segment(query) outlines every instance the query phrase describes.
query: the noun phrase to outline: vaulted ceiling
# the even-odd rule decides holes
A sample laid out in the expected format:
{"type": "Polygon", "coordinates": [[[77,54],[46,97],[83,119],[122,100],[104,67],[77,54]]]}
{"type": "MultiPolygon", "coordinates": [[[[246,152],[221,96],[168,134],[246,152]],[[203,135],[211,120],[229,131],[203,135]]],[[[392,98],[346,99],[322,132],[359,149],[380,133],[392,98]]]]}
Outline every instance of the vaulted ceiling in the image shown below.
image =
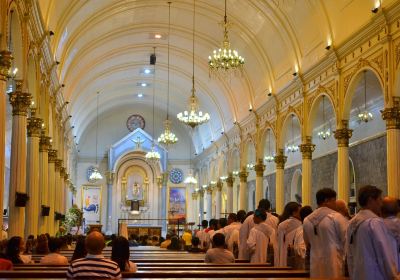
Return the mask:
{"type": "MultiPolygon", "coordinates": [[[[330,41],[336,48],[374,17],[371,11],[377,0],[228,0],[228,18],[232,23],[230,34],[231,44],[246,60],[243,76],[226,79],[209,77],[207,59],[212,50],[220,46],[222,39],[221,23],[224,12],[224,0],[196,0],[195,76],[197,92],[202,109],[211,115],[210,123],[202,126],[194,135],[193,142],[197,152],[209,146],[211,142],[221,136],[221,132],[229,130],[235,120],[242,121],[249,113],[249,107],[257,108],[269,100],[267,95],[268,91],[278,92],[293,80],[292,74],[297,67],[302,74],[318,63],[327,53],[325,47],[330,41]]],[[[156,111],[159,119],[166,114],[168,18],[168,4],[163,0],[39,0],[45,27],[55,33],[51,41],[53,52],[60,63],[58,70],[60,80],[65,86],[63,94],[66,100],[70,101],[70,110],[78,141],[85,137],[96,118],[96,92],[101,91],[100,114],[117,115],[121,109],[131,105],[132,113],[147,115],[151,108],[153,75],[142,73],[149,65],[149,57],[155,46],[157,55],[156,88],[156,111]],[[144,88],[139,85],[143,82],[150,83],[149,87],[144,88]],[[161,34],[163,39],[155,39],[154,34],[161,34]],[[144,93],[140,99],[137,93],[144,93]]],[[[175,119],[176,114],[185,109],[191,88],[192,64],[192,30],[193,0],[174,0],[171,6],[170,63],[170,118],[174,120],[173,127],[182,126],[175,119]]],[[[384,0],[382,6],[389,6],[394,0],[384,0]]]]}

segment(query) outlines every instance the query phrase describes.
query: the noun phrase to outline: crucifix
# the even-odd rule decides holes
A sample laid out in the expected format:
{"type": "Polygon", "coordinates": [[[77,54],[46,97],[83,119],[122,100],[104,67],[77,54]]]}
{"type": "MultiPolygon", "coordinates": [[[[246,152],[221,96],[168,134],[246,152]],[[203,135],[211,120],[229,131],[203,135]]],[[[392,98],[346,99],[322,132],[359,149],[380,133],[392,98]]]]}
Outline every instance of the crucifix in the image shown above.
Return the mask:
{"type": "Polygon", "coordinates": [[[136,140],[131,139],[131,141],[135,143],[136,144],[135,148],[136,150],[140,150],[141,148],[141,144],[145,142],[145,140],[141,140],[140,136],[137,136],[136,140]]]}

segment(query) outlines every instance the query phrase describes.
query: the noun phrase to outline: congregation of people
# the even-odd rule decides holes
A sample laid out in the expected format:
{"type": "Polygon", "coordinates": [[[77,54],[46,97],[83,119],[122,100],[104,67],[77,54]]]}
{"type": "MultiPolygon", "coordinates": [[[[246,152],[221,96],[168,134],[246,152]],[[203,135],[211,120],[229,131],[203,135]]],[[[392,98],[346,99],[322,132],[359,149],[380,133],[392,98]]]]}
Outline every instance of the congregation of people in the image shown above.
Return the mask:
{"type": "Polygon", "coordinates": [[[303,206],[296,202],[287,202],[281,215],[271,212],[271,205],[268,199],[261,199],[256,210],[247,213],[241,210],[236,213],[230,213],[226,218],[203,220],[198,230],[185,229],[181,235],[174,231],[168,232],[165,238],[131,235],[127,238],[114,235],[108,238],[98,231],[94,231],[85,236],[73,236],[68,234],[60,237],[51,237],[47,234],[39,235],[36,239],[30,235],[27,240],[17,236],[1,241],[0,270],[12,270],[15,265],[34,263],[30,255],[41,255],[40,264],[47,265],[68,265],[67,278],[121,278],[122,271],[137,272],[137,266],[130,259],[130,250],[137,246],[155,246],[169,250],[204,254],[204,262],[212,264],[226,264],[241,260],[256,264],[270,264],[276,267],[290,267],[303,270],[309,270],[311,278],[338,278],[349,275],[351,279],[398,279],[400,266],[400,239],[399,200],[388,197],[382,198],[382,191],[375,186],[366,186],[359,189],[358,196],[359,211],[352,218],[344,200],[336,200],[336,191],[327,188],[319,190],[316,194],[317,209],[313,210],[310,206],[303,206]],[[61,254],[62,250],[75,250],[70,261],[61,254]],[[106,246],[111,247],[111,259],[106,258],[102,252],[106,246]]]}

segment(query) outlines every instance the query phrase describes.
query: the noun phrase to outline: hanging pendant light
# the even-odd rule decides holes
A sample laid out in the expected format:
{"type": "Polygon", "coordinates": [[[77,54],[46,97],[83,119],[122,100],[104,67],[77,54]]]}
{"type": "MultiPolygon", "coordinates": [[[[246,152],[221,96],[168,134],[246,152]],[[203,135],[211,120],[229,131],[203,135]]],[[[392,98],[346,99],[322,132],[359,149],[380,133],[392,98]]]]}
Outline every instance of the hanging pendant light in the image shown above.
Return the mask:
{"type": "Polygon", "coordinates": [[[169,8],[169,15],[168,36],[168,81],[167,102],[167,114],[166,119],[164,122],[164,131],[160,136],[158,139],[158,142],[163,144],[168,147],[169,145],[174,144],[178,141],[178,139],[175,134],[171,131],[171,122],[169,119],[169,105],[170,77],[169,79],[170,71],[169,69],[170,67],[170,27],[171,11],[170,13],[171,7],[171,3],[173,2],[168,2],[169,8]]]}
{"type": "Polygon", "coordinates": [[[155,46],[151,62],[153,65],[153,99],[152,126],[152,133],[153,137],[152,142],[152,146],[150,151],[146,153],[145,157],[147,162],[153,165],[154,165],[158,163],[160,159],[160,155],[158,152],[155,148],[154,137],[155,133],[154,132],[155,112],[155,93],[156,81],[155,77],[156,73],[156,61],[155,46]]]}
{"type": "Polygon", "coordinates": [[[89,180],[94,182],[95,181],[102,180],[103,178],[103,177],[100,172],[98,166],[98,117],[99,99],[99,92],[97,92],[97,107],[96,126],[96,166],[93,168],[91,173],[89,177],[89,180]]]}
{"type": "Polygon", "coordinates": [[[364,70],[364,111],[359,113],[358,116],[358,123],[364,123],[362,122],[368,123],[368,122],[373,120],[373,116],[372,113],[367,110],[367,89],[366,74],[366,70],[364,70]]]}
{"type": "Polygon", "coordinates": [[[269,163],[274,161],[275,157],[272,155],[271,150],[271,131],[272,130],[268,129],[268,155],[264,157],[264,160],[269,163]]]}
{"type": "Polygon", "coordinates": [[[192,128],[207,122],[210,120],[210,115],[199,110],[199,103],[197,98],[195,95],[195,76],[194,72],[195,68],[194,54],[195,54],[194,50],[195,42],[195,0],[194,1],[193,24],[193,38],[192,57],[192,61],[193,67],[191,96],[189,102],[188,110],[177,114],[178,120],[192,128]]]}
{"type": "Polygon", "coordinates": [[[294,127],[293,123],[294,115],[292,115],[291,124],[292,144],[287,146],[286,150],[290,153],[290,152],[293,153],[297,152],[299,149],[299,147],[298,146],[294,144],[294,127]]]}
{"type": "Polygon", "coordinates": [[[318,137],[323,140],[324,140],[328,139],[331,135],[330,125],[329,124],[327,129],[326,126],[326,122],[325,105],[325,97],[323,94],[322,98],[323,112],[323,128],[322,130],[318,132],[318,137]]]}
{"type": "Polygon", "coordinates": [[[224,37],[221,48],[214,50],[212,55],[208,56],[208,61],[210,73],[226,73],[238,71],[242,71],[244,63],[244,58],[238,54],[236,50],[230,48],[230,43],[229,39],[228,30],[230,23],[227,19],[227,5],[225,0],[225,11],[223,25],[223,31],[224,37]]]}

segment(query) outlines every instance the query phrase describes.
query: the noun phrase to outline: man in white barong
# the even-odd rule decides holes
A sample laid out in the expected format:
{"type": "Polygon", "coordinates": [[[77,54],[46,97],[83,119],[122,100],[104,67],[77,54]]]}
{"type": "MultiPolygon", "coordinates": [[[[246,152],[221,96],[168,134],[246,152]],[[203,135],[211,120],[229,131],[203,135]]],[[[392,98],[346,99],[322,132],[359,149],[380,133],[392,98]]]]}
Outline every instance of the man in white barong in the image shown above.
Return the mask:
{"type": "Polygon", "coordinates": [[[241,223],[237,221],[237,215],[234,213],[230,213],[227,220],[228,224],[225,228],[224,227],[223,233],[225,236],[225,241],[227,245],[228,250],[234,253],[234,248],[236,247],[237,248],[239,244],[239,231],[241,227],[241,223]]]}
{"type": "Polygon", "coordinates": [[[379,217],[381,211],[382,203],[381,190],[374,186],[364,186],[358,190],[358,202],[361,207],[361,209],[354,218],[350,221],[347,233],[346,244],[347,260],[350,278],[351,279],[376,280],[395,279],[400,279],[400,275],[398,270],[399,254],[396,240],[388,231],[382,218],[379,217]]]}
{"type": "Polygon", "coordinates": [[[290,202],[284,206],[284,210],[281,216],[281,221],[278,227],[277,237],[278,251],[276,252],[277,256],[275,266],[288,266],[288,248],[294,246],[294,240],[296,229],[302,226],[300,214],[301,205],[296,202],[290,202]]]}
{"type": "Polygon", "coordinates": [[[208,249],[210,246],[210,239],[208,234],[206,231],[208,226],[208,222],[207,220],[203,220],[202,223],[202,230],[201,230],[196,233],[196,237],[198,237],[200,241],[200,248],[203,249],[208,249]]]}
{"type": "Polygon", "coordinates": [[[390,197],[386,197],[383,199],[382,212],[382,217],[384,218],[384,222],[389,231],[392,235],[397,241],[400,249],[400,220],[397,216],[400,210],[399,208],[398,201],[394,198],[390,197]]]}
{"type": "Polygon", "coordinates": [[[307,246],[310,246],[310,278],[336,278],[344,276],[344,251],[345,237],[348,221],[339,213],[335,211],[336,203],[336,193],[333,189],[325,188],[320,190],[316,194],[316,199],[318,208],[304,220],[303,229],[304,240],[307,246]]]}
{"type": "MultiPolygon", "coordinates": [[[[254,225],[253,215],[249,215],[245,220],[242,225],[239,231],[239,259],[249,260],[248,250],[246,244],[250,231],[254,225]]],[[[268,199],[261,199],[259,202],[258,209],[264,209],[267,213],[267,217],[265,221],[265,223],[273,228],[275,232],[276,233],[279,221],[279,219],[268,212],[270,209],[270,203],[268,199]]],[[[272,239],[276,241],[276,236],[272,239]]],[[[273,245],[276,246],[276,244],[273,245]]]]}
{"type": "Polygon", "coordinates": [[[269,242],[273,242],[276,234],[274,229],[265,222],[267,217],[265,209],[256,209],[253,215],[254,226],[250,231],[248,239],[246,242],[247,247],[250,258],[250,263],[266,263],[267,261],[268,246],[269,242]]]}
{"type": "MultiPolygon", "coordinates": [[[[309,270],[309,251],[307,251],[307,247],[304,241],[303,232],[303,226],[299,226],[295,231],[294,242],[293,248],[294,246],[294,252],[298,257],[294,267],[296,269],[304,269],[309,270]]],[[[305,218],[313,212],[312,208],[309,206],[303,206],[300,211],[300,215],[302,223],[303,223],[305,218]]]]}

